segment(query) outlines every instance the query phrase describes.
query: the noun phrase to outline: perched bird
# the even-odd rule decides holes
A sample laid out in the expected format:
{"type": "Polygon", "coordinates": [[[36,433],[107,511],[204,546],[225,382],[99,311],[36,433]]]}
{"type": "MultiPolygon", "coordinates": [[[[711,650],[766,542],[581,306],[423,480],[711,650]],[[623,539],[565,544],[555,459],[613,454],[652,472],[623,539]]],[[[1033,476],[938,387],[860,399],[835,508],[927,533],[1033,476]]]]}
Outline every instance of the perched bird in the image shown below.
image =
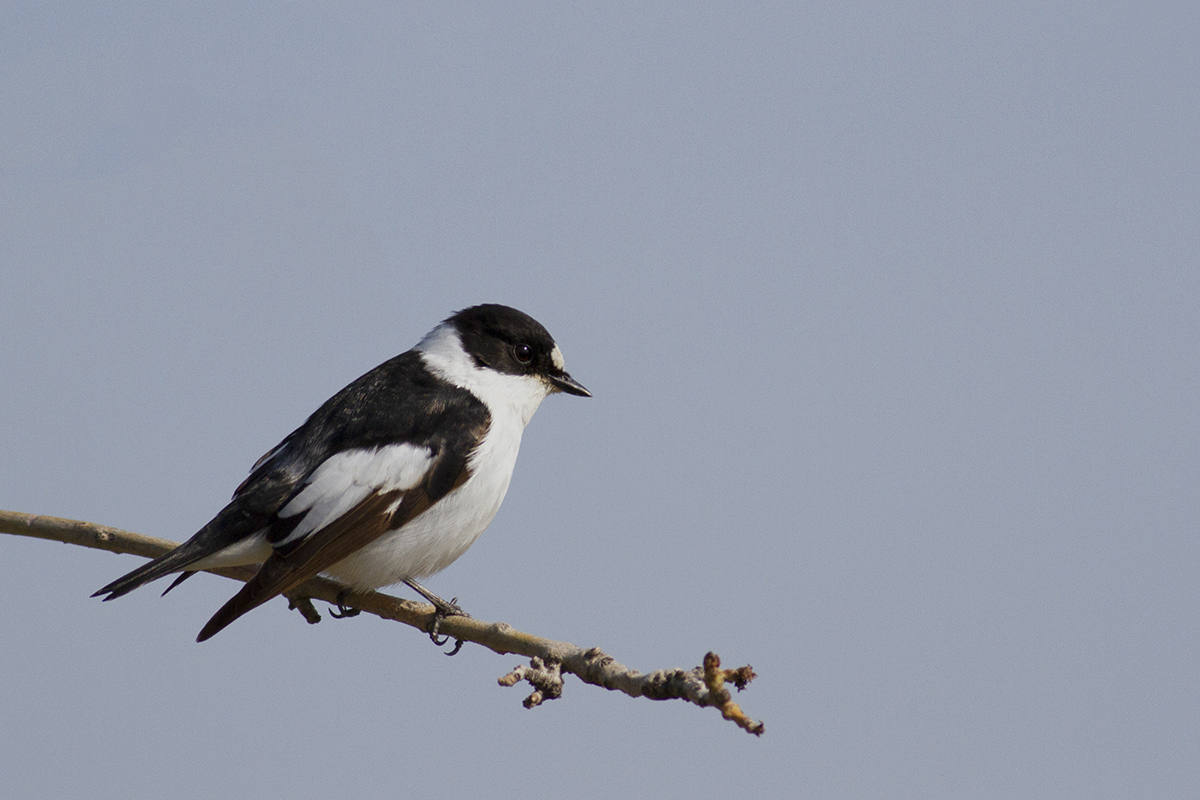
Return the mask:
{"type": "Polygon", "coordinates": [[[547,394],[591,395],[565,371],[562,353],[546,329],[533,318],[508,306],[487,304],[459,311],[433,329],[412,349],[371,370],[329,399],[304,423],[258,461],[229,504],[189,540],[94,593],[109,601],[168,574],[183,572],[168,591],[196,570],[261,563],[258,573],[208,621],[196,639],[203,642],[247,612],[321,572],[355,589],[373,589],[404,581],[422,593],[445,614],[458,610],[425,590],[414,581],[441,571],[464,553],[494,518],[508,489],[524,428],[547,394]]]}

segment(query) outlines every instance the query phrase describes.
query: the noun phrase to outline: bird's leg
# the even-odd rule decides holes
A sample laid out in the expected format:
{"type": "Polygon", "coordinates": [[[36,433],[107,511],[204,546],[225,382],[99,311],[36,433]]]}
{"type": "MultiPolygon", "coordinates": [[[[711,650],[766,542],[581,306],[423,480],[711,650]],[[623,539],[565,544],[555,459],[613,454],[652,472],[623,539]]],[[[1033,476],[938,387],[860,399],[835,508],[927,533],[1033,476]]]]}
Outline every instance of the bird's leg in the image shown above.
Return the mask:
{"type": "MultiPolygon", "coordinates": [[[[456,616],[471,617],[457,603],[457,597],[448,602],[426,589],[414,580],[405,578],[405,583],[421,595],[434,606],[435,612],[427,630],[433,643],[440,647],[449,641],[449,636],[439,638],[438,634],[442,620],[450,616],[456,616]]],[[[463,645],[463,640],[458,639],[453,649],[447,655],[456,655],[463,645]]]]}
{"type": "Polygon", "coordinates": [[[457,598],[447,601],[433,593],[412,579],[405,579],[403,582],[419,593],[430,603],[434,606],[438,614],[443,617],[458,616],[470,617],[470,615],[457,605],[457,598]]]}
{"type": "Polygon", "coordinates": [[[346,605],[346,599],[351,591],[349,588],[340,590],[336,598],[337,610],[331,610],[329,613],[331,617],[340,619],[356,616],[361,613],[360,609],[354,608],[346,605]]]}

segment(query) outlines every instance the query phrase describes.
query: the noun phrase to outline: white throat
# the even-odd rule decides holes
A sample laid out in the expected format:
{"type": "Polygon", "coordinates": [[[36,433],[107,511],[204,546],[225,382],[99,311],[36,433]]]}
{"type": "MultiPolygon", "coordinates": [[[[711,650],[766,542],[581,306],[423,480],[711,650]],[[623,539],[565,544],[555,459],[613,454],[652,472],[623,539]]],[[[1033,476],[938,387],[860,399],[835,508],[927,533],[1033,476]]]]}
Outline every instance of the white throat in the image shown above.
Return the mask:
{"type": "Polygon", "coordinates": [[[514,417],[520,421],[521,428],[527,425],[542,401],[551,392],[551,387],[541,379],[531,376],[514,375],[478,366],[463,347],[459,333],[452,324],[442,323],[425,336],[416,346],[426,366],[437,375],[455,385],[470,391],[486,405],[494,418],[493,425],[505,423],[504,417],[514,417]]]}

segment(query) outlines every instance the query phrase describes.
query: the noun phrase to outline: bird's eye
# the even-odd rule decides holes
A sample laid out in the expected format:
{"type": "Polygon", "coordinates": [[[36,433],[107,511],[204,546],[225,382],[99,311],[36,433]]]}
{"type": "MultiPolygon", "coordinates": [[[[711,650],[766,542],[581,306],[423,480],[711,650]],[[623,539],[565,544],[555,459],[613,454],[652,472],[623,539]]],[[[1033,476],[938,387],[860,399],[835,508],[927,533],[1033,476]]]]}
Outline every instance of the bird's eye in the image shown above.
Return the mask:
{"type": "Polygon", "coordinates": [[[519,363],[526,365],[530,363],[533,359],[533,349],[530,345],[522,343],[515,346],[513,350],[514,356],[519,363]]]}

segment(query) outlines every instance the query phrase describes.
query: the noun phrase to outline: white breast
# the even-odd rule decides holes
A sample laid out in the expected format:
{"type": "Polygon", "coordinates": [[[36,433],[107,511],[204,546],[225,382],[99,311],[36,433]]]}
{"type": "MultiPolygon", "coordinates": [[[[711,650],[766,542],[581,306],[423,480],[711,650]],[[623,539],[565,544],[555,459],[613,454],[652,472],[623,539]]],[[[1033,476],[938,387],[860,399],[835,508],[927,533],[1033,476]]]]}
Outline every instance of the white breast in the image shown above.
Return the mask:
{"type": "Polygon", "coordinates": [[[511,375],[477,367],[461,348],[456,330],[444,324],[429,334],[418,347],[428,368],[450,381],[475,393],[488,407],[492,418],[486,435],[469,462],[472,477],[402,528],[383,536],[326,571],[330,576],[357,588],[380,588],[408,578],[421,578],[442,571],[466,551],[496,515],[508,489],[525,426],[549,391],[546,383],[533,377],[511,375]]]}
{"type": "Polygon", "coordinates": [[[327,570],[328,575],[357,588],[380,588],[408,578],[418,579],[439,572],[461,556],[479,536],[495,516],[507,491],[518,452],[522,425],[513,426],[511,419],[498,427],[496,421],[471,462],[473,473],[469,479],[402,528],[388,533],[327,570]]]}

